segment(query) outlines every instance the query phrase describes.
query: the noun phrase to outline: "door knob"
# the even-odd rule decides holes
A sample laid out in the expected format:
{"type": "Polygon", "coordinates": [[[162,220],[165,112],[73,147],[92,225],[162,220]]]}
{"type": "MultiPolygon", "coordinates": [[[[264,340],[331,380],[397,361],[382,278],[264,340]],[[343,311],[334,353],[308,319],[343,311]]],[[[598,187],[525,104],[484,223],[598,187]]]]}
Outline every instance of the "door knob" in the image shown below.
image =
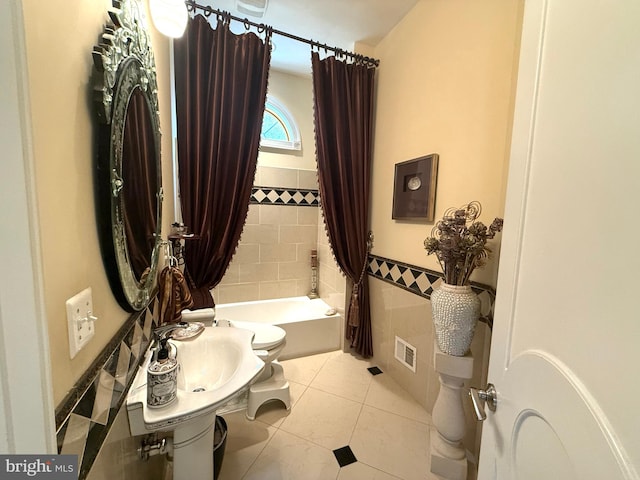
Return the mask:
{"type": "Polygon", "coordinates": [[[497,404],[497,392],[493,384],[489,383],[484,391],[482,390],[471,387],[469,389],[469,395],[471,398],[474,409],[474,412],[478,421],[484,421],[487,417],[482,403],[485,402],[489,409],[493,412],[495,412],[497,404]]]}

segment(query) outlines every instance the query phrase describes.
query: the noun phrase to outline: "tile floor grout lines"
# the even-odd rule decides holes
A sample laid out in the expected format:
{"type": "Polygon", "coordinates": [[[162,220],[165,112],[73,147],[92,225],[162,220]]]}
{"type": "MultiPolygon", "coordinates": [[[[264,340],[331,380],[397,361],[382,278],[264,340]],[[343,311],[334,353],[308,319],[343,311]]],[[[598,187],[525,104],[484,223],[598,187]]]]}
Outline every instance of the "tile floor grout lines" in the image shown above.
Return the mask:
{"type": "Polygon", "coordinates": [[[382,480],[425,480],[424,472],[428,472],[428,450],[430,418],[427,412],[389,376],[380,377],[362,369],[372,368],[372,362],[343,352],[329,352],[324,354],[283,361],[285,377],[289,379],[292,395],[291,411],[287,412],[278,402],[260,409],[253,423],[246,419],[243,412],[229,415],[226,419],[229,424],[229,443],[219,480],[294,479],[326,479],[347,480],[371,478],[382,480]]]}

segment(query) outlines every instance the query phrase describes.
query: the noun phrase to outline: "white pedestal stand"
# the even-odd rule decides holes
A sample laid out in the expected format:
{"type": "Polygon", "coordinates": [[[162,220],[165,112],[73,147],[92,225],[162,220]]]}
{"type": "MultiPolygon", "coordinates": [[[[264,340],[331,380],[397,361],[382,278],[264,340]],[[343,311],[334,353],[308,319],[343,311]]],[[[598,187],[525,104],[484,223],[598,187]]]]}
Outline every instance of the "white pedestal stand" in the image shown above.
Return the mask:
{"type": "Polygon", "coordinates": [[[440,390],[432,412],[432,418],[434,427],[431,431],[430,442],[431,468],[432,473],[444,479],[451,480],[467,480],[467,460],[465,450],[461,442],[464,437],[466,429],[466,424],[461,390],[465,381],[472,378],[473,368],[473,358],[470,353],[463,357],[452,356],[442,352],[434,341],[434,366],[439,375],[440,385],[440,390]]]}
{"type": "Polygon", "coordinates": [[[215,411],[209,414],[201,416],[186,422],[175,429],[173,443],[174,452],[173,469],[173,480],[213,479],[214,467],[213,463],[214,429],[216,415],[215,411]]]}

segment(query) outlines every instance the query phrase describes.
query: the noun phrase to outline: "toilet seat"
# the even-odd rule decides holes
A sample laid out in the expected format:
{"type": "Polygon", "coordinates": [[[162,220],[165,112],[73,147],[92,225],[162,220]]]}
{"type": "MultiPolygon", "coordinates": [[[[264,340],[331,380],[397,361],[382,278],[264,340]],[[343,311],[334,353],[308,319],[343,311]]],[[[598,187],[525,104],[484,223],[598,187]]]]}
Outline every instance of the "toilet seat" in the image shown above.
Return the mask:
{"type": "Polygon", "coordinates": [[[256,334],[251,345],[254,350],[269,350],[278,346],[285,341],[286,334],[285,330],[277,326],[268,324],[263,324],[254,322],[234,321],[229,321],[230,324],[235,327],[252,331],[256,334]]]}

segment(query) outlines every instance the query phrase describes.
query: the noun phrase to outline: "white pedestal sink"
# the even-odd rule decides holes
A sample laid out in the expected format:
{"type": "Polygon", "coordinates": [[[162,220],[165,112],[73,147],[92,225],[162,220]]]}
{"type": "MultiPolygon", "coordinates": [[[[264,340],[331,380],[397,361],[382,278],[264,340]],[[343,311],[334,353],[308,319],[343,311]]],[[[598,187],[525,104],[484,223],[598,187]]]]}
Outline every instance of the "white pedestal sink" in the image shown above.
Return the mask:
{"type": "Polygon", "coordinates": [[[214,428],[216,411],[255,380],[264,368],[264,364],[253,352],[251,344],[254,333],[240,328],[227,328],[207,327],[198,337],[188,340],[171,342],[177,349],[177,358],[179,366],[177,399],[165,407],[152,409],[147,406],[147,367],[152,354],[149,350],[133,382],[126,401],[131,434],[135,436],[160,431],[173,431],[174,465],[173,480],[213,479],[213,456],[214,428]]]}

